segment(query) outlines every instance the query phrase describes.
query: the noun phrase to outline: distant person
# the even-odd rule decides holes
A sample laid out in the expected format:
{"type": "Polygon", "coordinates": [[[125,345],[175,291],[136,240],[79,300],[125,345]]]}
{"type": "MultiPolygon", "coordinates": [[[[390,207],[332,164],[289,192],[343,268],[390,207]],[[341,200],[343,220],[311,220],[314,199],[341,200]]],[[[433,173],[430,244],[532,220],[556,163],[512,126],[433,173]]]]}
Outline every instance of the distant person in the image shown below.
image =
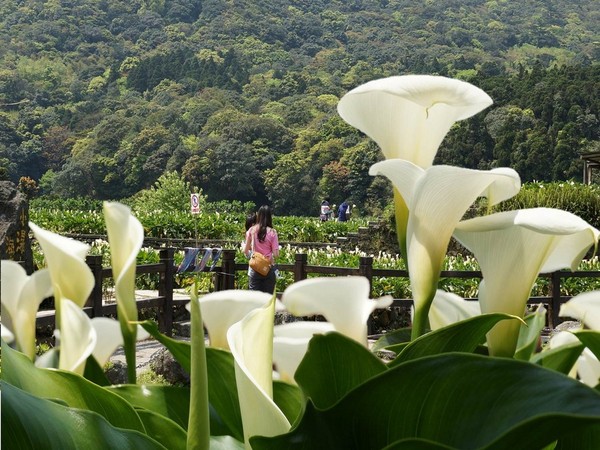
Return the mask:
{"type": "MultiPolygon", "coordinates": [[[[256,213],[251,213],[246,216],[245,225],[245,231],[244,238],[241,244],[242,251],[245,247],[246,241],[246,234],[250,228],[256,224],[257,218],[256,213]]],[[[250,253],[244,253],[247,258],[251,257],[250,253]]]]}
{"type": "Polygon", "coordinates": [[[329,199],[330,198],[326,198],[322,201],[320,209],[320,220],[323,221],[328,221],[331,217],[333,212],[330,206],[329,199]]]}
{"type": "Polygon", "coordinates": [[[256,224],[250,227],[246,233],[245,245],[243,251],[246,255],[253,251],[260,252],[266,257],[271,259],[271,267],[268,274],[264,276],[251,269],[249,272],[249,289],[266,292],[271,294],[274,293],[276,281],[276,273],[275,260],[279,254],[279,245],[277,233],[272,224],[272,213],[269,205],[264,205],[259,208],[256,220],[256,224]]]}
{"type": "Polygon", "coordinates": [[[349,210],[349,205],[347,201],[346,200],[339,206],[338,211],[338,221],[343,222],[347,221],[348,219],[347,213],[349,210]]]}

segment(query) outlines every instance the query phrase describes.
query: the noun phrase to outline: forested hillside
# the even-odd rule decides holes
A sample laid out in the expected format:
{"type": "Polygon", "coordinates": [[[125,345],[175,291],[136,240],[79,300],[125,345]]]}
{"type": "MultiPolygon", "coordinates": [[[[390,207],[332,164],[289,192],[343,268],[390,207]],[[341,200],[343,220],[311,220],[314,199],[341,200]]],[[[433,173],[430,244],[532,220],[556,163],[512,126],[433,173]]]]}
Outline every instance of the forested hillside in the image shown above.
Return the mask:
{"type": "Polygon", "coordinates": [[[597,0],[521,0],[373,1],[273,0],[0,0],[0,177],[16,181],[26,176],[39,185],[41,194],[58,197],[84,196],[100,199],[123,199],[151,186],[165,171],[176,171],[213,200],[271,202],[279,214],[314,214],[323,194],[339,203],[345,197],[367,209],[388,198],[386,182],[368,176],[368,167],[380,158],[379,148],[338,117],[335,104],[344,93],[365,81],[386,76],[413,73],[437,74],[464,79],[487,91],[495,104],[472,119],[458,124],[447,136],[436,162],[479,168],[511,165],[525,180],[581,180],[580,152],[600,150],[600,9],[597,0]]]}

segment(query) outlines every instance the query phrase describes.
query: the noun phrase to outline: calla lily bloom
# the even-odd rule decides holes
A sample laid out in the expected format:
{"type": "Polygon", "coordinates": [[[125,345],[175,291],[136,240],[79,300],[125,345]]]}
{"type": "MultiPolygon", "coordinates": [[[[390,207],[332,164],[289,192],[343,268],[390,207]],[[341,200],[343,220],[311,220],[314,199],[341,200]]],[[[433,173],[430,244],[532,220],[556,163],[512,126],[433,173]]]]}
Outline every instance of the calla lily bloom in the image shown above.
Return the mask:
{"type": "Polygon", "coordinates": [[[96,345],[97,336],[95,331],[91,324],[91,320],[78,305],[67,299],[63,299],[63,325],[60,331],[59,348],[60,346],[59,369],[67,370],[83,375],[87,358],[91,355],[96,345]]]}
{"type": "Polygon", "coordinates": [[[489,205],[494,205],[515,195],[520,190],[520,178],[514,170],[507,168],[500,168],[487,171],[473,170],[450,166],[432,166],[425,170],[409,161],[396,159],[383,161],[375,164],[370,168],[370,175],[384,175],[391,181],[402,196],[408,207],[409,213],[406,232],[407,262],[415,307],[412,335],[413,339],[424,333],[427,328],[428,311],[435,295],[448,244],[455,227],[466,211],[479,196],[487,196],[489,205]]]}
{"type": "Polygon", "coordinates": [[[600,331],[600,291],[590,291],[575,296],[561,306],[559,316],[573,318],[581,321],[589,328],[593,330],[600,331]]]}
{"type": "Polygon", "coordinates": [[[481,314],[481,309],[478,301],[468,301],[455,294],[441,290],[437,290],[429,312],[429,318],[431,329],[436,330],[452,324],[481,314]]]}
{"type": "MultiPolygon", "coordinates": [[[[423,168],[431,166],[441,143],[454,123],[472,116],[491,105],[493,101],[484,91],[466,82],[441,76],[421,75],[405,75],[373,80],[355,88],[344,95],[338,103],[338,113],[346,122],[362,131],[379,145],[386,159],[406,159],[423,168]]],[[[401,254],[406,257],[406,245],[405,238],[408,215],[405,203],[400,195],[394,190],[396,220],[401,254]]]]}
{"type": "Polygon", "coordinates": [[[45,298],[52,295],[52,286],[48,269],[42,269],[34,272],[31,276],[27,276],[25,269],[15,262],[8,260],[1,260],[1,318],[3,339],[11,336],[16,340],[17,349],[27,355],[32,361],[35,357],[36,315],[40,304],[45,298]]]}
{"type": "Polygon", "coordinates": [[[275,308],[275,296],[265,307],[252,310],[240,321],[230,327],[227,334],[228,343],[234,358],[236,380],[244,433],[245,448],[250,449],[249,438],[254,435],[273,436],[288,432],[291,424],[273,400],[272,369],[273,335],[273,328],[275,308]]]}
{"type": "MultiPolygon", "coordinates": [[[[483,313],[502,312],[523,317],[527,301],[538,274],[568,268],[575,270],[590,247],[596,245],[600,232],[577,216],[562,210],[547,208],[534,208],[504,212],[461,222],[456,228],[454,235],[460,243],[473,252],[480,265],[483,277],[479,289],[479,301],[483,313]]],[[[519,323],[514,321],[504,321],[494,326],[487,336],[490,353],[497,356],[513,356],[518,338],[519,323]]]]}
{"type": "Polygon", "coordinates": [[[310,339],[316,334],[323,334],[335,330],[334,326],[328,322],[319,322],[308,321],[304,322],[295,322],[274,326],[273,357],[273,361],[281,380],[295,384],[294,377],[295,372],[307,351],[310,339]]]}
{"type": "Polygon", "coordinates": [[[111,260],[113,275],[115,282],[115,293],[117,301],[117,311],[123,337],[126,358],[128,369],[128,378],[131,383],[135,383],[135,348],[137,325],[131,322],[136,322],[138,316],[135,295],[135,281],[137,256],[142,245],[144,235],[142,226],[138,219],[133,216],[129,207],[118,203],[110,202],[104,202],[104,213],[108,237],[111,249],[111,260]]]}
{"type": "MultiPolygon", "coordinates": [[[[256,291],[234,290],[226,290],[211,293],[201,296],[199,300],[203,321],[208,333],[211,347],[215,347],[229,350],[229,345],[227,339],[227,331],[233,324],[240,321],[252,310],[263,307],[271,300],[272,294],[256,291]]],[[[282,310],[283,307],[279,301],[276,301],[276,310],[282,310]]],[[[191,305],[187,304],[186,309],[191,310],[191,305]]]]}
{"type": "Polygon", "coordinates": [[[431,166],[439,146],[453,124],[457,121],[470,117],[491,105],[493,101],[484,91],[466,82],[441,76],[421,75],[404,75],[373,80],[355,88],[344,95],[338,103],[338,112],[345,121],[362,131],[379,145],[387,159],[406,159],[424,168],[431,166]]]}
{"type": "Polygon", "coordinates": [[[390,306],[392,302],[391,296],[387,296],[374,300],[369,299],[370,289],[369,281],[365,277],[357,276],[350,276],[346,277],[334,277],[312,278],[296,282],[287,288],[283,293],[281,298],[284,305],[288,311],[297,316],[322,315],[332,324],[335,330],[367,346],[367,319],[375,309],[390,306]]]}
{"type": "Polygon", "coordinates": [[[61,307],[63,298],[69,299],[81,308],[84,306],[94,286],[95,282],[93,275],[85,260],[90,247],[86,244],[43,229],[30,222],[29,225],[41,247],[50,273],[55,300],[57,326],[60,330],[62,322],[61,307]]]}

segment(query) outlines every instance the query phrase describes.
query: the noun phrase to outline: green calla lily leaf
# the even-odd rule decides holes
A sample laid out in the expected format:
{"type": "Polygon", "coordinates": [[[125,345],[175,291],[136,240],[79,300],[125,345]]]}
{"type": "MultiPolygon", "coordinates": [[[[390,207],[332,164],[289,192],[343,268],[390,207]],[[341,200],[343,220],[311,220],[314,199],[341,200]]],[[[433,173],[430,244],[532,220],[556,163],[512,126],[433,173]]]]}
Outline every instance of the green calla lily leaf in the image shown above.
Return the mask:
{"type": "Polygon", "coordinates": [[[280,381],[273,381],[273,400],[282,411],[290,423],[294,423],[301,415],[304,407],[304,396],[298,386],[280,381]]]}
{"type": "Polygon", "coordinates": [[[437,443],[422,439],[402,439],[385,447],[383,450],[459,450],[454,447],[451,447],[437,443]]]}
{"type": "Polygon", "coordinates": [[[566,375],[570,372],[584,348],[583,344],[573,343],[544,351],[533,356],[531,362],[547,368],[555,370],[566,375]]]}
{"type": "MultiPolygon", "coordinates": [[[[211,434],[222,433],[232,436],[239,441],[243,441],[243,429],[235,376],[233,357],[229,351],[212,348],[206,348],[207,368],[211,422],[211,434]]],[[[164,335],[160,332],[156,323],[151,321],[140,322],[142,327],[169,350],[182,367],[189,373],[191,364],[191,346],[189,342],[177,340],[164,335]]]]}
{"type": "MultiPolygon", "coordinates": [[[[496,323],[507,319],[522,320],[514,316],[500,313],[494,313],[492,314],[484,314],[460,321],[434,331],[429,332],[408,344],[389,365],[393,367],[401,363],[409,360],[432,355],[451,352],[465,352],[470,353],[474,351],[481,343],[485,342],[486,334],[496,323]]],[[[391,351],[395,347],[390,347],[391,351]]]]}
{"type": "Polygon", "coordinates": [[[4,381],[35,396],[63,400],[69,407],[91,410],[101,415],[115,427],[130,429],[145,432],[144,427],[138,415],[132,406],[119,396],[71,372],[47,369],[39,369],[23,354],[11,349],[8,345],[2,344],[2,377],[4,381]]]}
{"type": "Polygon", "coordinates": [[[150,385],[118,385],[107,388],[123,398],[136,408],[143,408],[154,412],[168,418],[176,423],[185,430],[188,425],[189,403],[189,388],[176,386],[150,385]]]}
{"type": "Polygon", "coordinates": [[[560,439],[557,444],[554,450],[593,450],[597,449],[600,438],[600,425],[596,425],[594,426],[590,426],[578,432],[572,433],[560,439]]]}
{"type": "Polygon", "coordinates": [[[187,433],[183,428],[171,420],[161,415],[149,410],[136,408],[136,409],[146,428],[148,436],[149,436],[170,450],[186,450],[187,433]]]}
{"type": "Polygon", "coordinates": [[[388,333],[387,333],[381,337],[373,344],[371,348],[373,352],[388,349],[389,351],[389,347],[408,343],[411,339],[411,328],[401,328],[388,333]]]}
{"type": "Polygon", "coordinates": [[[600,359],[600,332],[596,331],[588,330],[581,330],[574,333],[577,337],[585,346],[591,350],[598,359],[600,359]]]}
{"type": "Polygon", "coordinates": [[[311,340],[306,354],[296,371],[295,378],[305,394],[320,408],[326,408],[336,403],[347,393],[367,380],[387,370],[386,365],[362,345],[336,332],[332,332],[324,335],[315,335],[311,340]]]}
{"type": "Polygon", "coordinates": [[[52,450],[76,449],[101,450],[109,448],[124,450],[153,449],[166,449],[161,444],[140,432],[116,428],[100,415],[91,411],[67,407],[52,401],[37,397],[2,381],[2,448],[32,449],[41,448],[52,450]]]}
{"type": "Polygon", "coordinates": [[[244,450],[245,448],[244,443],[237,440],[230,436],[210,436],[210,450],[244,450]]]}
{"type": "MultiPolygon", "coordinates": [[[[310,401],[300,423],[289,433],[271,438],[256,437],[251,441],[254,449],[262,450],[279,448],[296,449],[381,449],[402,439],[422,439],[447,447],[495,450],[511,448],[542,448],[562,437],[590,426],[600,425],[600,393],[577,381],[551,370],[523,361],[461,353],[451,353],[411,360],[368,380],[345,395],[339,402],[326,409],[318,409],[310,401]]],[[[319,378],[318,369],[312,376],[319,378]]]]}
{"type": "Polygon", "coordinates": [[[103,369],[97,361],[93,356],[89,356],[86,361],[84,373],[84,378],[100,386],[108,386],[111,384],[106,375],[103,369]]]}
{"type": "Polygon", "coordinates": [[[524,318],[525,324],[522,324],[519,331],[519,335],[517,343],[517,349],[513,358],[528,361],[537,349],[539,344],[540,334],[545,325],[546,319],[546,311],[544,307],[540,311],[529,315],[524,318]]]}

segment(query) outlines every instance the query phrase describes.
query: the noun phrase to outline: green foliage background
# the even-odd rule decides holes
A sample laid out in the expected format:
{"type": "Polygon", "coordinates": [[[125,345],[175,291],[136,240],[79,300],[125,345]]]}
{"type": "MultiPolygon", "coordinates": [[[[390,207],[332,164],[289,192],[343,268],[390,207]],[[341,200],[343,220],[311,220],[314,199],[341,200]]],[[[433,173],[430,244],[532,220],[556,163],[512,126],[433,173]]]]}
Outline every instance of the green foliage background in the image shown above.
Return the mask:
{"type": "Polygon", "coordinates": [[[126,199],[152,187],[162,174],[177,171],[192,186],[197,186],[210,202],[222,201],[273,205],[278,215],[316,216],[321,198],[328,195],[337,204],[347,197],[367,214],[383,210],[390,188],[382,179],[369,177],[366,169],[381,157],[377,147],[338,117],[335,106],[342,95],[355,86],[378,77],[415,73],[438,74],[467,80],[487,91],[496,102],[487,110],[453,128],[441,146],[436,162],[483,169],[507,165],[516,169],[525,181],[581,180],[580,152],[599,150],[599,13],[596,0],[527,2],[452,0],[444,2],[284,0],[227,2],[223,0],[93,1],[0,0],[0,177],[16,182],[25,176],[39,184],[41,195],[63,198],[126,199]]]}

